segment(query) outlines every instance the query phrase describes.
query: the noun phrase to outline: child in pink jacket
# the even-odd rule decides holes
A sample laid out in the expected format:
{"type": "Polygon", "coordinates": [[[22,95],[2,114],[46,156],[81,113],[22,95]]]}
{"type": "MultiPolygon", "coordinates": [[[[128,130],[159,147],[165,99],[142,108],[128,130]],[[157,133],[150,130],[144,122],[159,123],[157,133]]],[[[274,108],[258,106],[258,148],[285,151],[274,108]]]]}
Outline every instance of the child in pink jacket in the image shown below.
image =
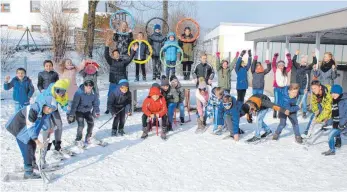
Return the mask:
{"type": "Polygon", "coordinates": [[[202,133],[205,129],[207,117],[207,112],[206,108],[209,98],[209,92],[208,87],[206,84],[205,79],[202,78],[201,81],[199,78],[199,85],[197,90],[196,91],[196,97],[197,109],[197,113],[198,119],[197,117],[198,128],[196,129],[196,133],[202,133]]]}

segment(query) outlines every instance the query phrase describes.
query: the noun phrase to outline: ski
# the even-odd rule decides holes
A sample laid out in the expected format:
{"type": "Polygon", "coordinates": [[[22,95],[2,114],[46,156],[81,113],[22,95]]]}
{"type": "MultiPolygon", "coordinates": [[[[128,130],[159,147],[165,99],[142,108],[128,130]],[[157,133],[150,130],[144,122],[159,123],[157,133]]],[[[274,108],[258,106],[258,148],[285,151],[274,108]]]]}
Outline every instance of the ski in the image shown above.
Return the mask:
{"type": "MultiPolygon", "coordinates": [[[[28,181],[28,182],[35,181],[42,181],[42,178],[32,179],[26,179],[25,180],[24,175],[23,173],[9,172],[4,175],[6,176],[4,176],[2,181],[5,182],[11,182],[28,181]]],[[[58,178],[58,175],[54,174],[50,174],[49,178],[47,175],[47,179],[50,181],[55,179],[58,178]]]]}
{"type": "Polygon", "coordinates": [[[231,136],[230,134],[222,138],[222,140],[234,139],[233,136],[231,136]]]}
{"type": "MultiPolygon", "coordinates": [[[[55,162],[57,163],[44,164],[42,170],[46,172],[50,172],[58,170],[63,168],[62,164],[63,166],[63,164],[59,162],[55,162]]],[[[24,168],[25,167],[21,166],[16,165],[14,169],[14,172],[24,172],[24,168]]]]}

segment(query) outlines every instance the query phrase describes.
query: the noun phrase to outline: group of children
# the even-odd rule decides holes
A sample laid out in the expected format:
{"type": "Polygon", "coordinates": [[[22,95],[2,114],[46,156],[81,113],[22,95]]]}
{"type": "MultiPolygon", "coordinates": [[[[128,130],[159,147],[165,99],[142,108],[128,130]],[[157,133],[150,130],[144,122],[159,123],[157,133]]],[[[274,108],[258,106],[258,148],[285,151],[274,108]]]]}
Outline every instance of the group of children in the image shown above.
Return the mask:
{"type": "MultiPolygon", "coordinates": [[[[255,142],[272,134],[272,140],[278,140],[288,118],[293,127],[296,142],[303,143],[298,124],[298,112],[301,108],[305,119],[307,115],[307,93],[312,90],[312,116],[305,132],[310,137],[317,129],[325,131],[327,125],[332,125],[333,129],[329,136],[329,150],[322,154],[331,155],[335,154],[335,148],[341,146],[341,139],[340,135],[346,128],[347,100],[341,86],[333,84],[337,76],[336,66],[331,53],[325,53],[321,66],[317,66],[317,58],[313,54],[313,63],[308,65],[307,56],[301,56],[300,64],[296,62],[299,52],[298,50],[292,60],[290,53],[286,54],[288,65],[283,61],[277,61],[278,53],[274,55],[272,62],[266,60],[266,70],[256,56],[252,59],[252,53],[249,49],[246,63],[243,59],[247,51],[243,50],[232,60],[221,60],[218,52],[216,69],[218,76],[218,87],[211,88],[215,73],[214,68],[208,63],[206,54],[201,54],[200,63],[196,65],[192,74],[196,83],[197,125],[197,133],[205,131],[207,118],[213,118],[213,132],[220,135],[224,129],[228,129],[232,138],[237,141],[244,132],[240,129],[239,122],[244,115],[250,124],[256,118],[255,135],[246,142],[255,142]],[[265,76],[272,70],[274,74],[274,89],[275,101],[273,102],[264,94],[265,76]],[[274,118],[280,118],[280,122],[274,134],[264,121],[266,115],[272,109],[274,118]],[[237,98],[231,95],[231,73],[234,68],[237,76],[237,98]],[[248,72],[250,68],[252,76],[253,95],[245,101],[245,96],[248,89],[248,72]],[[296,78],[290,83],[287,76],[293,65],[296,69],[296,78]],[[311,72],[314,80],[310,82],[311,72]]],[[[69,59],[65,59],[56,67],[50,59],[43,62],[44,70],[38,74],[38,82],[37,87],[40,92],[35,101],[30,105],[34,91],[34,87],[24,68],[17,68],[16,77],[11,80],[9,76],[5,77],[4,87],[5,91],[13,88],[13,96],[16,112],[6,125],[7,130],[15,136],[24,160],[25,178],[40,178],[32,170],[36,168],[35,153],[36,146],[49,150],[54,144],[54,154],[63,156],[62,139],[62,120],[57,108],[58,104],[66,114],[69,123],[76,121],[78,125],[75,144],[91,143],[94,119],[100,116],[100,107],[99,91],[97,87],[98,64],[90,60],[83,60],[81,64],[77,66],[69,59]],[[78,86],[76,82],[77,73],[81,74],[84,79],[83,85],[78,86]],[[82,142],[85,120],[87,124],[87,132],[82,142]],[[42,129],[43,143],[38,140],[38,135],[42,129]],[[52,142],[48,141],[53,131],[55,138],[52,142]]],[[[180,125],[185,123],[185,92],[175,74],[175,67],[179,53],[177,45],[183,48],[184,79],[189,81],[195,43],[189,43],[182,41],[177,41],[174,33],[169,33],[167,39],[160,34],[160,25],[156,24],[154,27],[155,31],[148,39],[153,49],[153,80],[161,79],[161,84],[154,83],[150,89],[149,94],[142,104],[142,121],[143,133],[141,138],[145,139],[152,126],[158,126],[161,118],[161,139],[167,139],[167,133],[172,130],[176,108],[179,108],[180,125]],[[161,76],[162,65],[159,56],[160,50],[164,47],[166,65],[171,66],[167,68],[166,75],[161,76]]],[[[110,46],[112,42],[107,40],[105,50],[105,59],[110,66],[108,98],[107,103],[107,113],[111,113],[113,120],[111,136],[125,135],[124,128],[126,117],[131,115],[132,101],[126,68],[134,60],[143,61],[148,53],[148,47],[143,43],[134,43],[128,55],[128,47],[133,38],[131,30],[127,33],[127,24],[123,21],[121,34],[115,33],[113,39],[117,44],[117,48],[110,53],[110,46]]],[[[139,81],[139,68],[143,70],[143,79],[146,79],[143,64],[136,64],[136,81],[139,81]]],[[[189,39],[193,38],[190,28],[187,27],[180,38],[189,39]]],[[[143,33],[138,33],[138,40],[143,40],[143,33]]]]}

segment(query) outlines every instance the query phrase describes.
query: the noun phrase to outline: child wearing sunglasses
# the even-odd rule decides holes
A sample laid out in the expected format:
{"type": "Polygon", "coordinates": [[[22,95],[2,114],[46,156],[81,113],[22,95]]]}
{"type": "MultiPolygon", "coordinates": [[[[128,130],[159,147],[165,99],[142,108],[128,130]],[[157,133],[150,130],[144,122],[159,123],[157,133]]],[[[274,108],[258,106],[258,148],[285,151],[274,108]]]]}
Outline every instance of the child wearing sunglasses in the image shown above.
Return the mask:
{"type": "Polygon", "coordinates": [[[93,113],[98,118],[100,115],[99,102],[98,95],[93,91],[94,83],[92,80],[86,80],[79,88],[76,92],[74,96],[70,112],[68,116],[69,119],[74,119],[76,118],[78,126],[77,131],[75,142],[76,146],[83,146],[82,139],[82,135],[84,127],[84,119],[87,123],[87,133],[85,137],[85,143],[88,144],[90,143],[94,124],[93,113]]]}
{"type": "Polygon", "coordinates": [[[240,114],[239,109],[240,107],[238,106],[236,98],[235,98],[228,94],[224,95],[221,103],[220,104],[218,109],[220,114],[222,114],[224,118],[224,124],[226,127],[230,132],[230,137],[234,138],[235,141],[239,141],[239,132],[240,134],[239,124],[240,114]]]}
{"type": "Polygon", "coordinates": [[[129,90],[129,84],[128,80],[124,79],[121,79],[115,90],[112,91],[108,99],[107,103],[107,107],[108,109],[111,113],[114,118],[113,122],[111,135],[116,137],[118,133],[121,137],[125,134],[124,130],[125,120],[125,116],[126,114],[131,115],[131,107],[132,100],[131,93],[129,90]]]}

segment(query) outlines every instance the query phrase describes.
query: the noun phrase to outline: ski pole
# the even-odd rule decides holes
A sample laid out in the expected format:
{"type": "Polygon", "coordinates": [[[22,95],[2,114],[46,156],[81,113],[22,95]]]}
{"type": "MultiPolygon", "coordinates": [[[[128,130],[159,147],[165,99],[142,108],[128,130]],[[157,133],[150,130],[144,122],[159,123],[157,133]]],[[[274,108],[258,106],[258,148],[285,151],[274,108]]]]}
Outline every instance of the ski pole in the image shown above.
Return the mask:
{"type": "MultiPolygon", "coordinates": [[[[108,120],[102,125],[97,129],[100,129],[112,119],[113,119],[113,116],[110,116],[112,117],[108,120]]],[[[114,114],[116,115],[120,113],[120,112],[124,110],[124,107],[121,109],[116,113],[114,114]]]]}
{"type": "Polygon", "coordinates": [[[159,122],[159,117],[157,117],[156,120],[156,133],[158,137],[159,122]]]}

